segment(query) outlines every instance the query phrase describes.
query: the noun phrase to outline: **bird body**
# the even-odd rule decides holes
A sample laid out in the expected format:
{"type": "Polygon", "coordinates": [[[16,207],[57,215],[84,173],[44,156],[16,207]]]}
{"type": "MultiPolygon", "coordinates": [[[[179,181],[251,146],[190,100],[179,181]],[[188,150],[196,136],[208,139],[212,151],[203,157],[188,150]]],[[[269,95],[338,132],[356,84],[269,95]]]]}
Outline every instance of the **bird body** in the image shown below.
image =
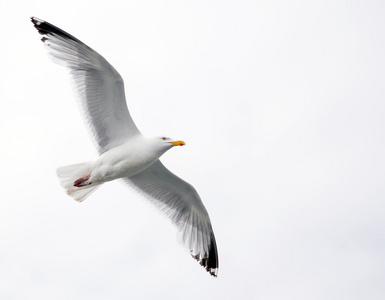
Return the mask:
{"type": "Polygon", "coordinates": [[[157,138],[155,139],[148,139],[141,135],[137,135],[121,145],[111,149],[100,155],[97,160],[94,161],[92,167],[95,171],[91,173],[90,181],[97,183],[101,183],[125,177],[129,177],[142,171],[157,160],[168,150],[173,146],[169,143],[163,143],[163,140],[157,138]]]}
{"type": "Polygon", "coordinates": [[[90,192],[100,185],[106,182],[118,179],[132,176],[142,171],[159,159],[159,157],[174,146],[182,146],[186,143],[182,141],[174,141],[169,138],[161,137],[147,138],[140,134],[132,137],[123,144],[110,149],[103,153],[94,161],[68,166],[58,168],[57,173],[60,181],[66,192],[78,201],[83,201],[90,194],[85,194],[86,190],[90,192]],[[81,197],[76,197],[76,192],[82,190],[81,197]],[[67,169],[70,173],[68,175],[67,169]]]}
{"type": "Polygon", "coordinates": [[[125,99],[124,86],[123,80],[117,71],[98,53],[73,36],[46,21],[32,17],[31,21],[42,36],[42,40],[48,49],[48,53],[54,61],[70,69],[71,78],[86,121],[97,146],[99,157],[93,161],[85,162],[58,168],[57,174],[61,183],[68,195],[80,202],[87,198],[98,187],[106,182],[119,179],[141,193],[170,218],[177,228],[180,240],[194,258],[213,276],[217,276],[218,268],[218,257],[216,243],[209,216],[199,196],[194,187],[171,172],[158,159],[168,150],[175,146],[185,146],[185,142],[164,137],[149,138],[142,135],[131,118],[125,99]]]}

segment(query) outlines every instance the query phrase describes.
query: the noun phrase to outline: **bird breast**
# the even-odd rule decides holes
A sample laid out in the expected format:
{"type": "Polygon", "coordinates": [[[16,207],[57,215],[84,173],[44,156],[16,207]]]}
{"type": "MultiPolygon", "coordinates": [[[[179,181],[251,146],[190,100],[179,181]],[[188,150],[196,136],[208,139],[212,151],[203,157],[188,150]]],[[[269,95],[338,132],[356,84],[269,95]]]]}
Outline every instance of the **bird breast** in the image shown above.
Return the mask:
{"type": "Polygon", "coordinates": [[[149,151],[149,148],[145,144],[141,146],[137,144],[135,146],[131,143],[127,143],[112,149],[111,149],[104,153],[94,162],[94,166],[91,175],[91,182],[100,182],[100,183],[113,180],[120,178],[132,176],[144,170],[158,159],[159,155],[154,151],[149,151]]]}

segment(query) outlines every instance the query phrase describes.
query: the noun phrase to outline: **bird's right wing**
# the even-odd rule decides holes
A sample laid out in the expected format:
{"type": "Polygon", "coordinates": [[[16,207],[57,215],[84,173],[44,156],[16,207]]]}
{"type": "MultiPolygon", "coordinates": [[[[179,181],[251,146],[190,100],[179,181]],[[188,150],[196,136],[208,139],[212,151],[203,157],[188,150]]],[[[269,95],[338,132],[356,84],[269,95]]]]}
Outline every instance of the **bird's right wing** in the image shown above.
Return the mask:
{"type": "Polygon", "coordinates": [[[42,36],[42,40],[47,47],[49,55],[56,62],[67,67],[70,71],[71,77],[76,91],[79,97],[80,102],[85,118],[97,145],[99,153],[102,153],[121,144],[133,135],[140,134],[130,115],[126,104],[123,81],[121,77],[114,67],[107,62],[102,56],[76,38],[57,27],[43,20],[33,17],[32,16],[31,20],[38,31],[42,36]]]}
{"type": "Polygon", "coordinates": [[[179,238],[185,248],[189,249],[192,256],[213,276],[217,276],[218,268],[218,258],[217,247],[209,216],[198,194],[193,186],[178,177],[171,172],[158,160],[145,170],[133,176],[122,179],[129,185],[144,195],[172,220],[178,230],[179,238]]]}

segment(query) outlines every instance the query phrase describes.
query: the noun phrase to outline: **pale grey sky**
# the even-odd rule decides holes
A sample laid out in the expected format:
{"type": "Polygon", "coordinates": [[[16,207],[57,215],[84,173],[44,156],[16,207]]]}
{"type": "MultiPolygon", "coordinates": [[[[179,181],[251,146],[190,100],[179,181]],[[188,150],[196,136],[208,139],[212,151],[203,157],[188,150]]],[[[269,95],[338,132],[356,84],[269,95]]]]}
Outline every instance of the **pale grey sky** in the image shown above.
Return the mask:
{"type": "Polygon", "coordinates": [[[0,82],[0,139],[1,186],[0,193],[0,299],[204,299],[385,299],[385,252],[385,159],[384,79],[385,55],[385,1],[184,1],[98,1],[70,0],[60,5],[51,1],[2,0],[0,9],[3,13],[0,82]],[[55,167],[92,159],[96,152],[80,117],[65,69],[50,61],[30,20],[30,16],[41,18],[60,27],[94,48],[116,67],[124,79],[129,109],[140,130],[147,135],[165,135],[185,140],[188,145],[166,153],[162,160],[171,170],[195,186],[209,212],[217,239],[220,262],[219,278],[211,278],[177,243],[173,226],[144,200],[118,182],[105,184],[83,203],[76,203],[62,191],[55,174],[55,167]]]}

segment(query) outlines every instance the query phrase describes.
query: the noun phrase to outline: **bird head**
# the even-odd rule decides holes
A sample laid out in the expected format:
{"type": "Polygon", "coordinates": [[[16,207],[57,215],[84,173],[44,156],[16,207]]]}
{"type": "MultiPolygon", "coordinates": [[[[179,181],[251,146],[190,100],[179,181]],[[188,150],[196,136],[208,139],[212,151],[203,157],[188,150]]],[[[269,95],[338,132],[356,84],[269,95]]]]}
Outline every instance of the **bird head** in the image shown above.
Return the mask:
{"type": "Polygon", "coordinates": [[[175,140],[171,138],[165,137],[155,137],[150,140],[152,146],[151,146],[159,155],[163,155],[162,154],[170,149],[175,146],[184,146],[185,144],[185,142],[180,140],[175,140]]]}
{"type": "Polygon", "coordinates": [[[162,144],[168,146],[168,147],[179,146],[184,146],[185,144],[185,142],[181,140],[176,140],[166,137],[161,137],[159,138],[162,144]]]}

